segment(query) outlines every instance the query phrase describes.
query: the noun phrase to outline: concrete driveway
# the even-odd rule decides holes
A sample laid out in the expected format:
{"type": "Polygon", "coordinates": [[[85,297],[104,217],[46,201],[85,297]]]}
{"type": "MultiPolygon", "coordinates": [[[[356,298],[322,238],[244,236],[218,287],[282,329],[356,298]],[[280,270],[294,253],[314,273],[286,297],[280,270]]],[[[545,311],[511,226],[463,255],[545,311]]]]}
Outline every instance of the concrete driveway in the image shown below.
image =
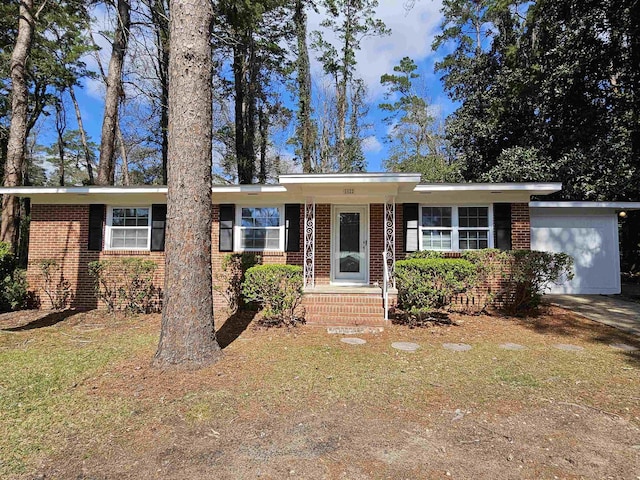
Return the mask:
{"type": "Polygon", "coordinates": [[[615,296],[593,295],[571,295],[549,294],[544,296],[544,302],[571,310],[587,318],[619,329],[640,336],[640,304],[632,301],[623,299],[615,296]]]}

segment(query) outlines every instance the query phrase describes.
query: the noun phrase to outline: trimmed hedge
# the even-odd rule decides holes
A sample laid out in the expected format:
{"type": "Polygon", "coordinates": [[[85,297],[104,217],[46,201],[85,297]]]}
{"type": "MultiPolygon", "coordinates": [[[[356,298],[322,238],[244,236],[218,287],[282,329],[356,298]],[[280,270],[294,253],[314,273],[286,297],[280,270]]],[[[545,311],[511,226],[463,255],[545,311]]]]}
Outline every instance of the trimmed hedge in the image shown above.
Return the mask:
{"type": "Polygon", "coordinates": [[[464,292],[476,284],[477,270],[476,266],[467,260],[463,259],[429,258],[413,258],[396,262],[396,281],[398,292],[398,304],[400,308],[413,314],[419,315],[443,308],[449,304],[452,296],[464,292]]]}
{"type": "Polygon", "coordinates": [[[485,306],[497,300],[501,309],[512,315],[537,308],[543,295],[550,285],[565,279],[573,279],[573,259],[568,254],[525,250],[503,251],[495,249],[483,249],[463,252],[460,259],[450,259],[442,258],[442,252],[417,252],[409,256],[407,260],[397,262],[396,271],[398,294],[398,306],[406,312],[419,317],[433,310],[442,309],[448,306],[452,297],[457,294],[464,293],[496,277],[501,281],[501,287],[487,295],[485,306]]]}
{"type": "Polygon", "coordinates": [[[242,291],[246,301],[257,302],[263,309],[263,316],[267,323],[276,325],[281,324],[290,326],[303,321],[303,315],[299,313],[303,292],[303,270],[300,266],[277,264],[270,264],[266,265],[257,265],[248,269],[245,274],[245,279],[242,285],[242,291]]]}

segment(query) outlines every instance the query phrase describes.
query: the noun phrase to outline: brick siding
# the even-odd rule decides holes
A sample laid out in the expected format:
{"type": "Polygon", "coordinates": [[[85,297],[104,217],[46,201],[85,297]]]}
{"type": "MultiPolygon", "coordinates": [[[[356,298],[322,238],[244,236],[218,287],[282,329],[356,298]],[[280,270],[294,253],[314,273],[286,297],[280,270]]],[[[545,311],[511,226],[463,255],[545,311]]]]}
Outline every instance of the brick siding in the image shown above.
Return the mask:
{"type": "MultiPolygon", "coordinates": [[[[154,286],[160,290],[164,289],[164,252],[114,251],[88,251],[89,205],[44,205],[36,204],[32,206],[27,277],[30,287],[43,308],[49,308],[50,304],[42,288],[42,280],[39,264],[43,259],[55,259],[62,267],[62,276],[70,283],[73,294],[69,307],[80,309],[100,308],[94,292],[93,281],[88,272],[88,262],[109,258],[133,256],[153,260],[158,266],[154,279],[154,286]]],[[[331,276],[331,204],[316,204],[315,279],[317,285],[329,285],[331,276]]],[[[384,249],[384,204],[369,205],[370,219],[370,283],[382,284],[383,276],[382,253],[384,249]]],[[[530,249],[529,207],[526,203],[512,204],[512,243],[514,249],[530,249]]],[[[255,252],[262,257],[262,263],[282,263],[302,265],[304,256],[304,208],[301,208],[300,223],[300,252],[255,252]]],[[[220,281],[223,260],[227,253],[218,251],[219,237],[219,205],[213,205],[212,224],[212,268],[214,285],[220,281]]],[[[455,299],[457,304],[469,306],[484,304],[485,296],[500,289],[499,279],[494,279],[472,294],[455,299]]],[[[379,297],[363,300],[363,311],[353,317],[355,323],[372,324],[372,315],[377,316],[381,309],[381,301],[379,297]]],[[[404,259],[402,222],[403,218],[402,204],[397,204],[396,209],[396,260],[404,259]]],[[[214,292],[214,305],[218,309],[227,307],[226,299],[218,292],[214,292]]],[[[333,321],[336,306],[332,306],[332,312],[324,312],[316,308],[328,321],[333,321]]],[[[326,299],[320,296],[307,301],[308,305],[319,305],[326,299]]],[[[351,305],[359,303],[351,299],[346,302],[351,305]]],[[[446,256],[457,257],[460,253],[451,253],[446,256]]]]}
{"type": "Polygon", "coordinates": [[[522,249],[529,250],[531,243],[530,220],[530,211],[527,203],[513,203],[511,206],[511,222],[512,230],[511,234],[512,238],[512,249],[522,249]]]}

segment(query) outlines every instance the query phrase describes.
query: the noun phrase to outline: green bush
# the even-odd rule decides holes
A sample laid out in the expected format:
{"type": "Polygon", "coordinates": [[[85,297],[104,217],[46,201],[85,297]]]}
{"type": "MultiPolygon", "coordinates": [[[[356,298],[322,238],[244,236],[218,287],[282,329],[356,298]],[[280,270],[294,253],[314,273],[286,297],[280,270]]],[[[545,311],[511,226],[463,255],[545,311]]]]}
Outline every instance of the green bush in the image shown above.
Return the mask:
{"type": "Polygon", "coordinates": [[[422,316],[434,310],[441,309],[450,304],[452,296],[464,292],[476,284],[477,272],[475,265],[465,259],[421,258],[397,261],[396,266],[396,283],[398,291],[398,303],[400,308],[414,315],[422,316]]]}
{"type": "Polygon", "coordinates": [[[214,284],[214,290],[218,292],[224,297],[227,302],[230,314],[234,313],[243,306],[242,291],[242,284],[245,279],[245,275],[247,270],[257,264],[261,263],[261,256],[250,252],[229,254],[224,256],[221,266],[222,270],[218,278],[214,278],[214,282],[218,280],[219,284],[214,284]]]}
{"type": "Polygon", "coordinates": [[[11,251],[10,245],[5,242],[0,242],[0,311],[6,311],[15,310],[26,307],[28,295],[27,290],[26,274],[24,270],[17,268],[17,260],[15,256],[11,251]]]}
{"type": "Polygon", "coordinates": [[[406,256],[406,259],[426,259],[441,258],[445,258],[445,253],[440,251],[426,250],[419,251],[413,252],[406,256]]]}
{"type": "Polygon", "coordinates": [[[299,311],[303,293],[303,274],[302,267],[290,265],[271,264],[253,266],[246,271],[245,280],[242,286],[242,290],[245,300],[258,302],[263,309],[263,316],[267,324],[282,324],[289,326],[304,321],[299,311]]]}
{"type": "Polygon", "coordinates": [[[131,313],[147,313],[157,310],[159,302],[155,302],[160,293],[153,285],[153,275],[158,266],[155,262],[135,257],[128,257],[89,262],[89,272],[94,277],[97,297],[106,303],[109,312],[124,311],[131,313]]]}
{"type": "Polygon", "coordinates": [[[573,259],[569,254],[526,250],[516,250],[509,252],[508,267],[503,272],[503,279],[507,285],[502,299],[503,307],[510,315],[537,308],[540,303],[542,296],[552,283],[556,283],[565,277],[569,281],[574,277],[573,268],[573,259]]]}
{"type": "Polygon", "coordinates": [[[69,281],[64,278],[62,269],[58,262],[54,259],[43,259],[38,264],[43,281],[43,290],[49,299],[53,310],[62,310],[67,306],[72,296],[71,285],[69,281]]]}

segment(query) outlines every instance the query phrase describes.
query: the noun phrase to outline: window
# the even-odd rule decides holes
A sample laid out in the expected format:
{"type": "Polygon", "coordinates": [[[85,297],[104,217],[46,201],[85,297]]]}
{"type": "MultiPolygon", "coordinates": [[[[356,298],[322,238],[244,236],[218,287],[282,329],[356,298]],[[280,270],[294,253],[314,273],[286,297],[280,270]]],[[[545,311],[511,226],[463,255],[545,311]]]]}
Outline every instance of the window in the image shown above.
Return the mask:
{"type": "Polygon", "coordinates": [[[240,207],[236,209],[238,218],[236,223],[238,230],[236,250],[247,250],[251,251],[272,250],[284,250],[283,242],[284,238],[283,230],[282,211],[281,207],[269,206],[263,207],[240,207]]]}
{"type": "Polygon", "coordinates": [[[492,209],[488,206],[421,206],[421,224],[420,249],[426,250],[455,251],[488,248],[493,245],[492,222],[492,209]]]}
{"type": "Polygon", "coordinates": [[[489,244],[489,207],[458,207],[459,223],[459,250],[474,249],[479,249],[488,248],[489,244]]]}
{"type": "Polygon", "coordinates": [[[149,207],[110,207],[108,212],[107,225],[107,237],[106,248],[112,250],[150,250],[150,234],[151,224],[149,207]]]}
{"type": "Polygon", "coordinates": [[[422,235],[423,249],[432,250],[450,250],[452,243],[452,207],[422,207],[422,235]]]}

